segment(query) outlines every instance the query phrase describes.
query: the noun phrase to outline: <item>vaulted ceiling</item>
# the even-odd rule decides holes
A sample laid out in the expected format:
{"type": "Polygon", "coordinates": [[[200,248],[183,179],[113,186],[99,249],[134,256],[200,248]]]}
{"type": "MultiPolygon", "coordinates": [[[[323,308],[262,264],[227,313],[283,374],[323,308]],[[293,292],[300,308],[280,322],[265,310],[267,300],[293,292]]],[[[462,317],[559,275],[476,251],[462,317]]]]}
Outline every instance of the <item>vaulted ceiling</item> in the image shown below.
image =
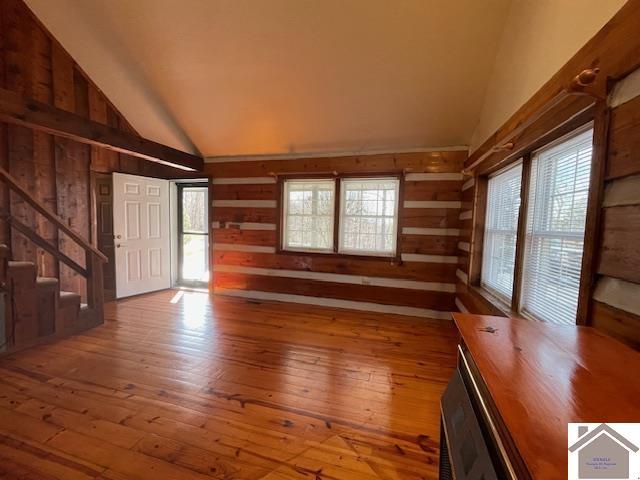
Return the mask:
{"type": "Polygon", "coordinates": [[[478,119],[510,0],[55,0],[27,0],[27,4],[141,134],[162,143],[212,156],[371,151],[467,145],[478,119]]]}

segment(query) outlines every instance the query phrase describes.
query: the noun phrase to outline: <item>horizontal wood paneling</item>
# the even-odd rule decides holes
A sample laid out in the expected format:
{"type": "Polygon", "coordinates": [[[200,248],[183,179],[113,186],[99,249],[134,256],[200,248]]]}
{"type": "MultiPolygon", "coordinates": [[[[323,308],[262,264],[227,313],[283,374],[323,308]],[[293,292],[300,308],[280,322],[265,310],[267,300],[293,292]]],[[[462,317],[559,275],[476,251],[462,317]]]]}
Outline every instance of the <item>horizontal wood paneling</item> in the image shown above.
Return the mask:
{"type": "Polygon", "coordinates": [[[276,177],[272,176],[267,177],[244,177],[212,178],[212,184],[217,185],[228,185],[251,184],[255,185],[260,184],[273,184],[277,183],[276,177]]]}
{"type": "Polygon", "coordinates": [[[404,185],[404,199],[410,201],[460,201],[462,181],[441,181],[437,182],[429,181],[406,181],[404,185]]]}
{"type": "Polygon", "coordinates": [[[602,238],[598,273],[634,282],[640,283],[640,205],[613,207],[603,209],[602,226],[602,238]]]}
{"type": "MultiPolygon", "coordinates": [[[[245,222],[258,223],[276,223],[276,209],[272,208],[267,209],[263,208],[259,209],[253,208],[238,207],[234,208],[230,207],[214,207],[212,213],[214,221],[225,222],[232,222],[241,223],[245,222]]],[[[215,190],[215,186],[212,188],[215,190]]]]}
{"type": "Polygon", "coordinates": [[[593,318],[592,325],[610,335],[628,344],[634,348],[640,350],[640,317],[597,301],[594,301],[593,310],[592,314],[593,318]]]}
{"type": "Polygon", "coordinates": [[[228,224],[224,225],[222,223],[214,220],[211,224],[211,228],[215,229],[224,228],[238,228],[244,230],[276,230],[276,224],[270,223],[241,222],[228,222],[228,224]]]}
{"type": "Polygon", "coordinates": [[[235,292],[265,292],[272,294],[297,295],[301,299],[315,297],[415,308],[446,312],[455,308],[453,290],[456,281],[459,203],[463,181],[459,171],[466,152],[432,152],[423,154],[378,155],[314,159],[227,162],[207,164],[208,172],[215,177],[213,184],[212,237],[214,241],[212,256],[214,265],[213,288],[235,292]],[[406,229],[399,239],[398,251],[411,261],[370,257],[366,258],[333,254],[327,255],[290,252],[276,253],[277,241],[275,230],[243,229],[242,224],[252,223],[277,224],[277,208],[259,208],[260,202],[277,200],[277,185],[270,181],[273,174],[353,173],[370,172],[381,174],[406,170],[411,172],[403,186],[399,207],[399,231],[406,229]],[[426,208],[404,208],[406,200],[417,203],[426,208]],[[354,277],[322,277],[322,275],[335,274],[354,277]],[[230,223],[239,223],[240,229],[231,227],[230,223]],[[280,277],[274,270],[286,270],[280,277]],[[245,202],[256,202],[251,206],[245,202]]]}
{"type": "Polygon", "coordinates": [[[319,255],[263,254],[225,251],[223,252],[215,252],[215,265],[235,265],[282,269],[334,273],[415,280],[433,282],[453,282],[455,277],[456,264],[408,262],[393,263],[388,260],[375,259],[337,258],[330,258],[319,255]]]}
{"type": "Polygon", "coordinates": [[[214,274],[214,286],[222,288],[271,292],[359,301],[433,309],[445,311],[454,309],[454,293],[433,292],[366,285],[357,285],[300,279],[293,279],[281,277],[271,277],[221,272],[214,274]]]}
{"type": "Polygon", "coordinates": [[[466,274],[468,274],[469,257],[468,253],[464,251],[460,251],[459,253],[458,251],[458,269],[465,273],[466,274]]]}
{"type": "Polygon", "coordinates": [[[460,181],[464,179],[462,173],[406,173],[405,177],[406,181],[414,182],[415,181],[431,181],[435,182],[446,181],[460,181]]]}
{"type": "Polygon", "coordinates": [[[473,221],[473,203],[476,193],[476,182],[474,178],[466,179],[461,188],[461,193],[462,209],[458,211],[459,227],[460,232],[456,246],[456,254],[458,258],[456,276],[456,290],[457,300],[456,305],[459,310],[473,313],[486,314],[498,314],[497,310],[468,286],[469,283],[473,221]]]}
{"type": "Polygon", "coordinates": [[[212,200],[212,207],[233,208],[276,208],[276,200],[212,200]]]}
{"type": "Polygon", "coordinates": [[[640,175],[632,175],[614,181],[610,181],[605,184],[605,189],[603,203],[603,207],[610,207],[630,205],[640,205],[640,175]]]}
{"type": "Polygon", "coordinates": [[[594,301],[590,320],[592,325],[640,350],[640,318],[638,314],[637,292],[640,287],[640,196],[638,178],[630,176],[640,174],[640,99],[638,85],[640,70],[636,71],[615,85],[610,100],[616,102],[610,113],[607,157],[605,167],[606,182],[601,219],[597,271],[601,275],[593,294],[594,301]]]}
{"type": "Polygon", "coordinates": [[[366,275],[353,275],[330,272],[319,272],[302,270],[278,269],[263,268],[251,266],[223,265],[218,264],[216,267],[216,272],[233,273],[257,276],[290,278],[356,285],[361,285],[426,291],[451,293],[455,291],[455,285],[451,283],[418,281],[396,278],[382,277],[366,275]]]}
{"type": "Polygon", "coordinates": [[[442,255],[456,255],[458,250],[457,248],[458,238],[449,236],[435,236],[413,235],[403,235],[401,237],[401,253],[429,254],[442,255]]]}
{"type": "Polygon", "coordinates": [[[472,233],[473,223],[472,218],[460,220],[459,225],[460,238],[468,243],[470,243],[472,233]]]}
{"type": "Polygon", "coordinates": [[[330,173],[335,171],[339,173],[372,173],[408,171],[413,172],[444,172],[457,173],[461,172],[463,163],[467,156],[467,151],[445,151],[441,152],[386,154],[359,156],[309,158],[263,161],[243,161],[219,163],[206,163],[205,168],[205,173],[216,178],[257,176],[264,177],[276,174],[291,174],[330,173]]]}
{"type": "Polygon", "coordinates": [[[474,184],[474,188],[469,188],[463,191],[462,190],[460,201],[461,199],[461,209],[459,213],[460,215],[464,212],[473,210],[474,206],[474,200],[476,192],[475,186],[474,184]]]}
{"type": "Polygon", "coordinates": [[[403,209],[401,221],[401,227],[428,228],[458,228],[459,222],[459,209],[415,209],[403,209]]]}
{"type": "Polygon", "coordinates": [[[640,96],[613,109],[611,113],[609,135],[609,144],[608,157],[606,169],[606,175],[607,179],[619,178],[620,177],[640,173],[640,96]]]}
{"type": "Polygon", "coordinates": [[[405,200],[402,205],[404,209],[426,209],[430,208],[443,209],[441,208],[457,209],[461,208],[461,202],[459,201],[417,200],[410,200],[412,201],[405,200]]]}
{"type": "Polygon", "coordinates": [[[400,256],[403,262],[430,263],[436,263],[457,264],[458,260],[457,256],[435,255],[422,254],[406,253],[402,253],[400,256]]]}
{"type": "Polygon", "coordinates": [[[430,228],[408,227],[404,227],[400,230],[402,234],[411,235],[417,235],[440,236],[451,236],[458,237],[460,233],[458,229],[436,228],[430,228]]]}
{"type": "Polygon", "coordinates": [[[272,246],[249,245],[234,243],[227,243],[213,242],[212,246],[214,251],[227,251],[240,252],[263,253],[276,253],[276,248],[272,246]]]}
{"type": "Polygon", "coordinates": [[[640,284],[619,279],[607,276],[601,276],[598,281],[595,287],[593,298],[598,301],[624,311],[632,313],[636,315],[640,315],[640,284]]]}
{"type": "Polygon", "coordinates": [[[277,188],[275,184],[248,184],[246,185],[216,185],[213,189],[213,200],[276,200],[276,190],[277,188]]]}
{"type": "Polygon", "coordinates": [[[213,236],[214,242],[251,245],[274,246],[276,245],[276,232],[267,230],[244,230],[233,228],[229,228],[225,229],[213,229],[213,236]]]}

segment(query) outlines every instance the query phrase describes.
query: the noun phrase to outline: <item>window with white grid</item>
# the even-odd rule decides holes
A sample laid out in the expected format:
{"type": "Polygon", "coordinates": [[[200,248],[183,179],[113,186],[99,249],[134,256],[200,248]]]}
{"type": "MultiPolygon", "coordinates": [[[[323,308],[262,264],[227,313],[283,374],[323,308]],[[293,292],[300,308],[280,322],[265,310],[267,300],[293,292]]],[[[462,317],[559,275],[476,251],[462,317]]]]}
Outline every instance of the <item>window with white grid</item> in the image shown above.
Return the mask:
{"type": "Polygon", "coordinates": [[[481,284],[493,293],[504,300],[509,301],[512,295],[514,277],[515,257],[520,201],[520,195],[522,175],[522,163],[516,165],[496,174],[489,178],[483,250],[483,260],[481,274],[481,284]]]}
{"type": "Polygon", "coordinates": [[[283,249],[288,250],[304,251],[333,252],[334,242],[334,219],[335,181],[331,179],[284,180],[283,197],[283,249]]]}
{"type": "Polygon", "coordinates": [[[341,207],[340,211],[339,244],[339,252],[351,254],[392,256],[396,253],[398,201],[399,191],[399,178],[356,178],[342,179],[340,186],[341,207]]]}
{"type": "Polygon", "coordinates": [[[574,325],[576,320],[589,185],[592,157],[592,129],[545,148],[535,153],[532,160],[525,246],[521,311],[535,318],[554,323],[574,325]]]}

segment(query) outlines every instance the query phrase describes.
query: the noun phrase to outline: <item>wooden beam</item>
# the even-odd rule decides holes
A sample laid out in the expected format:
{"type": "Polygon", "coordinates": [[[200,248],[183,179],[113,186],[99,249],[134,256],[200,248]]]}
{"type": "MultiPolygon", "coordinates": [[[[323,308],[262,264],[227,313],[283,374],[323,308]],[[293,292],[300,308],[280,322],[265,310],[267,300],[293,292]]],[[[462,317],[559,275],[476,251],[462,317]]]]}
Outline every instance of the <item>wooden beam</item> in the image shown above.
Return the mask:
{"type": "Polygon", "coordinates": [[[205,165],[202,157],[183,152],[159,143],[115,129],[97,122],[91,121],[81,116],[32,99],[28,99],[9,90],[0,88],[0,120],[5,122],[24,126],[83,143],[97,146],[165,165],[187,171],[201,171],[205,165]]]}

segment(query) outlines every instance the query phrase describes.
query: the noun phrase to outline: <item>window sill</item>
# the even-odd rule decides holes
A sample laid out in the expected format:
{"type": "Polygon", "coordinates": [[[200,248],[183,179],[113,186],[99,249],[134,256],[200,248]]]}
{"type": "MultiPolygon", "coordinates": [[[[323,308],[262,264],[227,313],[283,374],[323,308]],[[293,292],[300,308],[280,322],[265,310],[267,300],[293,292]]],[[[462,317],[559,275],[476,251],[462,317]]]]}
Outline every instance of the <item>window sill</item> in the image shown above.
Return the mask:
{"type": "Polygon", "coordinates": [[[483,299],[490,304],[493,309],[503,316],[511,318],[524,318],[522,315],[512,310],[510,305],[501,299],[482,287],[477,285],[469,285],[469,287],[472,291],[483,299]]]}
{"type": "Polygon", "coordinates": [[[340,251],[335,252],[336,255],[345,256],[365,257],[369,258],[388,259],[395,259],[398,257],[397,253],[388,253],[368,252],[346,251],[340,251]]]}

